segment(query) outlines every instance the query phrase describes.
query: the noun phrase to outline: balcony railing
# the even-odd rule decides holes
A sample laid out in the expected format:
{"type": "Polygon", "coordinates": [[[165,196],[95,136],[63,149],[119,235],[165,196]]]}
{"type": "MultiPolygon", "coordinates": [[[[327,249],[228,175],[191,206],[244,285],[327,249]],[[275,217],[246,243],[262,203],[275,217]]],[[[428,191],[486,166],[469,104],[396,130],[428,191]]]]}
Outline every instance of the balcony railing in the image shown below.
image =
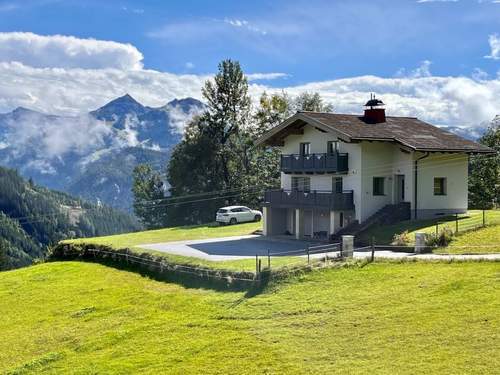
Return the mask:
{"type": "Polygon", "coordinates": [[[336,153],[315,153],[306,155],[294,154],[281,154],[281,171],[285,173],[331,173],[348,172],[348,154],[335,152],[336,153]]]}
{"type": "Polygon", "coordinates": [[[280,208],[319,208],[345,211],[354,210],[353,193],[352,191],[344,191],[340,193],[335,192],[313,191],[308,192],[291,190],[267,190],[264,195],[264,206],[280,208]]]}

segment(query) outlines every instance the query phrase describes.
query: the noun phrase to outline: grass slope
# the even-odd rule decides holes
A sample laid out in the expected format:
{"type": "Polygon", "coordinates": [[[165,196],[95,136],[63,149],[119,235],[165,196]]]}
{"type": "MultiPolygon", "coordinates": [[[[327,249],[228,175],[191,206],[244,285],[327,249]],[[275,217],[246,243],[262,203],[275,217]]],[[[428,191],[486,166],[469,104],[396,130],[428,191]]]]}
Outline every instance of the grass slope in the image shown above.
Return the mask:
{"type": "MultiPolygon", "coordinates": [[[[189,264],[195,266],[201,266],[234,270],[255,271],[255,259],[250,259],[223,261],[213,261],[190,257],[169,254],[152,250],[140,248],[140,245],[188,240],[193,240],[248,235],[258,230],[262,229],[262,223],[253,223],[249,223],[226,226],[219,226],[215,224],[166,228],[162,229],[108,236],[63,241],[63,243],[86,244],[105,245],[117,249],[129,248],[131,250],[138,253],[146,252],[161,256],[174,263],[189,264]]],[[[273,263],[277,265],[293,264],[297,263],[297,259],[293,257],[283,257],[283,259],[278,259],[273,263]]]]}
{"type": "Polygon", "coordinates": [[[243,292],[217,292],[212,290],[192,289],[151,280],[136,274],[89,263],[67,262],[43,264],[19,270],[0,273],[0,333],[0,373],[162,373],[423,373],[494,373],[500,366],[498,344],[500,333],[499,263],[374,263],[361,268],[354,267],[312,273],[269,288],[264,293],[248,299],[243,292]]]}
{"type": "MultiPolygon", "coordinates": [[[[361,235],[362,239],[369,242],[373,236],[376,242],[382,244],[387,244],[391,242],[394,235],[402,232],[408,230],[412,241],[416,232],[435,233],[436,223],[439,223],[438,227],[440,231],[444,226],[455,232],[456,226],[455,217],[442,217],[438,219],[407,221],[403,221],[393,225],[381,225],[372,227],[361,235]]],[[[485,216],[486,224],[494,228],[486,232],[488,235],[478,235],[474,237],[474,244],[479,245],[490,245],[500,242],[500,210],[487,210],[485,216]]],[[[467,245],[473,244],[468,242],[468,234],[481,231],[482,229],[473,230],[482,224],[482,210],[471,210],[463,215],[459,215],[459,232],[456,239],[464,236],[460,243],[467,245]]],[[[471,252],[467,250],[464,252],[471,252]]]]}
{"type": "Polygon", "coordinates": [[[175,227],[123,234],[74,240],[64,241],[70,243],[87,243],[107,245],[117,249],[122,248],[130,248],[140,245],[167,242],[203,239],[244,235],[252,234],[254,231],[262,229],[262,223],[257,223],[256,222],[227,226],[220,226],[215,224],[192,226],[175,227]]]}

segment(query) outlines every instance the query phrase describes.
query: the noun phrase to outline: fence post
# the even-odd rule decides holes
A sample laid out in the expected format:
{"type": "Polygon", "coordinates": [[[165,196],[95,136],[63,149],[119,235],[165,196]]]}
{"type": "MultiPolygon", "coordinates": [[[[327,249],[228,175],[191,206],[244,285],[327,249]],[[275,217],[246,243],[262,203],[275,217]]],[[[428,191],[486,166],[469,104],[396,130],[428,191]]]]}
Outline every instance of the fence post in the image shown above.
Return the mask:
{"type": "Polygon", "coordinates": [[[456,221],[455,219],[456,223],[456,228],[455,232],[457,235],[458,231],[458,225],[459,227],[458,220],[458,213],[456,213],[455,217],[456,221]]]}
{"type": "Polygon", "coordinates": [[[310,255],[309,244],[306,249],[307,255],[307,260],[309,266],[310,263],[310,255]]]}
{"type": "Polygon", "coordinates": [[[270,251],[268,248],[268,267],[270,270],[271,266],[271,260],[270,255],[270,251]]]}
{"type": "Polygon", "coordinates": [[[482,216],[483,223],[483,227],[484,227],[486,223],[485,218],[485,209],[483,209],[482,216]]]}
{"type": "Polygon", "coordinates": [[[261,266],[261,261],[259,258],[258,265],[259,278],[260,278],[261,270],[262,269],[261,266]]]}
{"type": "Polygon", "coordinates": [[[371,239],[371,262],[375,261],[374,260],[375,244],[375,239],[373,236],[371,239]]]}
{"type": "Polygon", "coordinates": [[[257,277],[259,272],[259,268],[258,264],[259,266],[258,254],[256,254],[255,258],[256,262],[255,267],[256,265],[256,275],[257,277]]]}
{"type": "Polygon", "coordinates": [[[342,238],[342,255],[346,257],[351,258],[353,257],[354,240],[354,236],[350,235],[343,235],[342,238]]]}
{"type": "Polygon", "coordinates": [[[415,232],[415,250],[414,250],[416,254],[420,254],[425,248],[425,237],[426,237],[425,233],[421,232],[417,232],[416,234],[415,232]]]}

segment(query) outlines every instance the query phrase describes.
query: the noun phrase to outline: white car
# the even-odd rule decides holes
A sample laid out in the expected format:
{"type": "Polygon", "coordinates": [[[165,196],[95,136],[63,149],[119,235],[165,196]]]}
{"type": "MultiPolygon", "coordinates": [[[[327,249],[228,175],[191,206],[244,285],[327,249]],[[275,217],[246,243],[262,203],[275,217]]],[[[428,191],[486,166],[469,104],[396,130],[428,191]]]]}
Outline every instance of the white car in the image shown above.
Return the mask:
{"type": "Polygon", "coordinates": [[[221,208],[217,212],[216,217],[216,221],[221,224],[233,224],[245,222],[260,221],[262,217],[262,212],[255,210],[251,210],[250,208],[243,206],[230,206],[221,208]]]}

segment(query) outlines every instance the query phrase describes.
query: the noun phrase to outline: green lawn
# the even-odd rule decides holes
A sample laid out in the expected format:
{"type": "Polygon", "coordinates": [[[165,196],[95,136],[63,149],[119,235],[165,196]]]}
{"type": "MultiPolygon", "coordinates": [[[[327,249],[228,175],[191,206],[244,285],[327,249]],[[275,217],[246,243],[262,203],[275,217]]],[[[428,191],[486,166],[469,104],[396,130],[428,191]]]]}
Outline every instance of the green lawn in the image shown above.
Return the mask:
{"type": "MultiPolygon", "coordinates": [[[[487,210],[485,216],[487,226],[491,225],[493,229],[481,229],[473,230],[482,224],[482,210],[470,210],[467,214],[459,215],[459,234],[451,245],[473,245],[488,245],[500,243],[500,210],[487,210]],[[477,233],[479,234],[471,237],[471,233],[477,233]],[[486,233],[484,235],[479,233],[486,233]],[[474,240],[473,242],[468,242],[474,240]]],[[[360,238],[368,243],[373,236],[376,243],[383,244],[387,244],[391,242],[394,235],[408,230],[413,243],[415,232],[435,233],[437,222],[439,230],[445,227],[449,228],[455,232],[456,226],[455,217],[442,217],[438,219],[410,221],[403,221],[393,225],[375,226],[364,232],[360,238]]],[[[474,252],[466,249],[461,252],[474,252]]],[[[479,252],[485,252],[484,248],[479,252]]],[[[457,248],[455,252],[460,252],[457,248]]]]}
{"type": "Polygon", "coordinates": [[[432,373],[475,374],[495,373],[500,367],[499,343],[500,335],[500,263],[483,262],[443,263],[375,263],[360,267],[341,268],[311,273],[268,288],[262,293],[249,298],[244,292],[219,292],[207,289],[194,289],[152,280],[133,273],[84,262],[61,262],[43,264],[0,274],[0,373],[69,373],[82,374],[169,373],[188,374],[236,373],[240,374],[283,373],[428,374],[432,373]]]}
{"type": "MultiPolygon", "coordinates": [[[[214,223],[207,225],[175,227],[116,235],[63,241],[63,243],[105,245],[117,249],[129,248],[131,250],[138,253],[146,252],[163,257],[172,262],[206,267],[227,269],[241,271],[255,271],[255,259],[250,259],[223,261],[212,261],[196,258],[169,254],[152,250],[140,248],[139,245],[188,240],[207,239],[211,238],[249,235],[256,231],[262,229],[262,223],[254,223],[256,222],[226,226],[220,226],[214,223]]],[[[292,265],[298,263],[297,257],[284,257],[281,259],[277,259],[272,263],[275,265],[292,265]]]]}
{"type": "Polygon", "coordinates": [[[243,224],[220,226],[215,223],[195,226],[189,226],[175,227],[123,234],[90,238],[86,238],[64,241],[70,243],[87,243],[107,245],[117,249],[124,248],[131,248],[143,244],[147,244],[188,240],[205,239],[221,237],[236,236],[252,234],[254,231],[262,229],[262,223],[251,222],[243,224]]]}

